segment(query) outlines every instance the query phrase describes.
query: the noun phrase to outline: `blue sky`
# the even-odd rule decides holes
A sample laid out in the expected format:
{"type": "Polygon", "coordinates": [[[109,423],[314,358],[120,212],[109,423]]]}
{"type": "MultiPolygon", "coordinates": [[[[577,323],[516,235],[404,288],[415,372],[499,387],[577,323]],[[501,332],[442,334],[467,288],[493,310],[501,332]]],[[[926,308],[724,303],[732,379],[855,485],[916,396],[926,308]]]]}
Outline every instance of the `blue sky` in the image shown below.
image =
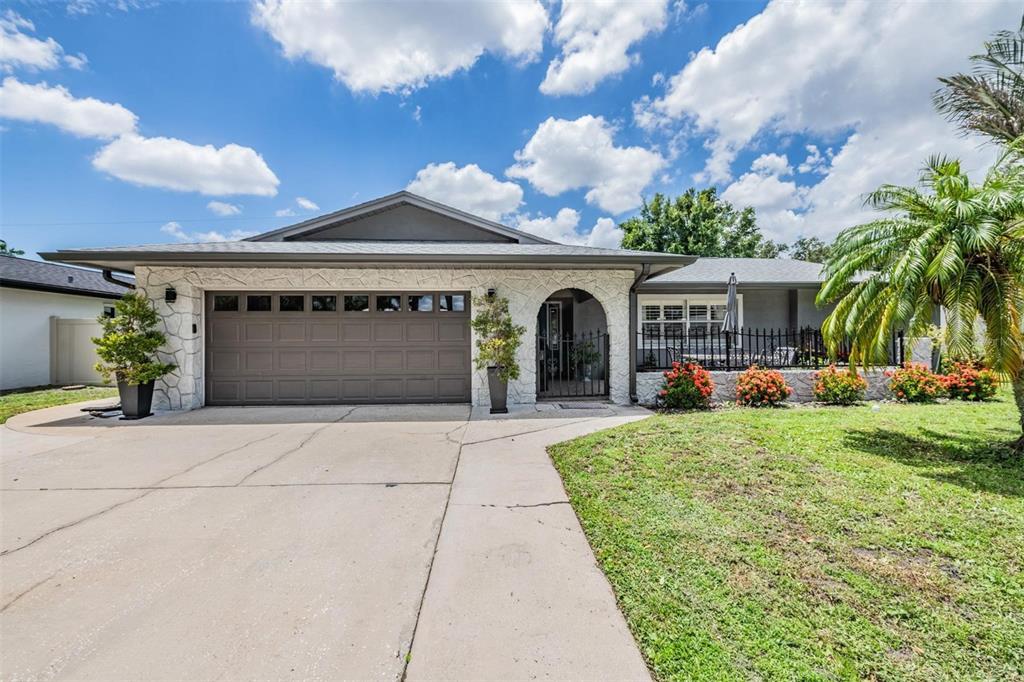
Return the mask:
{"type": "Polygon", "coordinates": [[[439,200],[563,241],[611,246],[617,239],[616,223],[635,213],[642,197],[715,184],[733,203],[755,206],[764,231],[783,241],[806,235],[830,236],[865,217],[858,197],[881,182],[910,182],[927,154],[939,151],[963,157],[971,170],[982,169],[992,154],[980,141],[960,138],[931,110],[928,97],[937,76],[961,70],[989,33],[1019,22],[1020,6],[1012,2],[847,4],[658,2],[594,4],[511,2],[418,5],[239,3],[13,3],[3,16],[0,58],[4,81],[0,97],[0,227],[4,240],[29,252],[83,246],[219,239],[263,231],[408,187],[439,200]]]}

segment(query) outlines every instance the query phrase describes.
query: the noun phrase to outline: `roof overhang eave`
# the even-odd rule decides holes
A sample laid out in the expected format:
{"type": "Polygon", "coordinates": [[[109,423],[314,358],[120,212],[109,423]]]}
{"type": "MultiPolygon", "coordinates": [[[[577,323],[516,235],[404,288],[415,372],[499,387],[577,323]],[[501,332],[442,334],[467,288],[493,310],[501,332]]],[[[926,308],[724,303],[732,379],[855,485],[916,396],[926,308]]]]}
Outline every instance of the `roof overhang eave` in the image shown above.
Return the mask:
{"type": "Polygon", "coordinates": [[[625,268],[636,269],[646,263],[652,265],[652,273],[661,274],[691,264],[697,257],[665,254],[625,254],[618,256],[578,254],[569,255],[519,254],[494,255],[444,254],[364,254],[280,253],[258,254],[204,253],[176,253],[89,251],[59,251],[39,253],[44,260],[133,274],[135,267],[142,265],[165,266],[264,266],[279,267],[292,264],[335,266],[363,266],[377,264],[424,266],[435,265],[463,265],[500,267],[504,265],[554,267],[561,265],[607,269],[625,268]]]}

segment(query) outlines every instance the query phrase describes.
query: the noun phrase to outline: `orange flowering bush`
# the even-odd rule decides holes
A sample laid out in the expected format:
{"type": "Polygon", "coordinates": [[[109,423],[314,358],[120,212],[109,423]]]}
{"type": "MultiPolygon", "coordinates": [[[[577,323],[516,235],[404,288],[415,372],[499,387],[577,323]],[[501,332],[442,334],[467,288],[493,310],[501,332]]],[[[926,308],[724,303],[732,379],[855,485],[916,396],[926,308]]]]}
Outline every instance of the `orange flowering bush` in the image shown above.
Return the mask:
{"type": "Polygon", "coordinates": [[[685,363],[673,362],[671,370],[664,372],[664,382],[659,394],[662,404],[666,407],[674,409],[707,409],[710,405],[710,399],[714,389],[714,383],[709,372],[698,364],[690,362],[685,363]]]}
{"type": "Polygon", "coordinates": [[[774,406],[782,402],[792,393],[792,389],[787,385],[781,372],[774,370],[762,369],[754,365],[738,376],[736,384],[737,404],[755,407],[774,406]]]}
{"type": "Polygon", "coordinates": [[[977,366],[972,363],[955,363],[949,373],[941,378],[951,398],[974,401],[980,401],[990,399],[996,394],[998,387],[998,378],[992,370],[977,366]]]}
{"type": "Polygon", "coordinates": [[[890,389],[897,400],[905,402],[931,402],[947,392],[942,377],[931,372],[925,364],[907,362],[901,368],[885,372],[890,379],[890,389]]]}
{"type": "Polygon", "coordinates": [[[816,400],[829,404],[838,405],[851,405],[864,399],[868,385],[866,380],[850,370],[840,370],[833,364],[826,369],[815,373],[816,382],[813,390],[816,400]]]}

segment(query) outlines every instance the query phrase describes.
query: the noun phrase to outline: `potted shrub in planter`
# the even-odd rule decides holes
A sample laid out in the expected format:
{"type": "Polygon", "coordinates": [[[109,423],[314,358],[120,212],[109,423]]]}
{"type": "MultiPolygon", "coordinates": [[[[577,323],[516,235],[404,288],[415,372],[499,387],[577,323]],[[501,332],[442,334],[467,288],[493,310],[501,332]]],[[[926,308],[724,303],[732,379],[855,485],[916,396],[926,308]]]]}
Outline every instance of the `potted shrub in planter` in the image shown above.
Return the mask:
{"type": "Polygon", "coordinates": [[[104,330],[102,336],[92,339],[100,359],[95,368],[108,383],[113,378],[117,383],[124,419],[138,419],[149,415],[152,403],[153,386],[156,379],[174,370],[175,365],[158,361],[155,356],[156,351],[167,342],[165,335],[155,329],[158,319],[157,314],[150,302],[140,294],[131,292],[115,304],[115,316],[111,318],[101,316],[98,320],[104,330]]]}
{"type": "Polygon", "coordinates": [[[473,302],[475,312],[471,325],[478,337],[476,341],[477,355],[475,362],[477,369],[488,369],[488,384],[492,414],[507,413],[507,388],[509,380],[519,378],[520,368],[516,360],[516,356],[525,327],[513,324],[508,308],[508,300],[494,295],[488,295],[481,297],[476,297],[473,302]]]}
{"type": "MultiPolygon", "coordinates": [[[[593,381],[594,377],[595,364],[601,360],[601,354],[593,341],[588,340],[576,343],[571,351],[570,358],[573,363],[577,368],[576,376],[582,376],[584,381],[593,381]]],[[[604,378],[599,376],[598,379],[604,378]]]]}

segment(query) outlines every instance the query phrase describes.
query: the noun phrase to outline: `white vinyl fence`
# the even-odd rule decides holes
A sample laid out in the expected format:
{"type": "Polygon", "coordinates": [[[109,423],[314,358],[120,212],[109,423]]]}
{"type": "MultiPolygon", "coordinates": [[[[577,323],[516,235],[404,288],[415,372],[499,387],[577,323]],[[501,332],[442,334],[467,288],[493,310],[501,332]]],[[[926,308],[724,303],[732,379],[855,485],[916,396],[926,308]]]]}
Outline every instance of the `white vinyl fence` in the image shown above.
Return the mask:
{"type": "Polygon", "coordinates": [[[95,371],[94,366],[98,360],[91,338],[101,336],[102,330],[96,320],[84,319],[70,319],[53,316],[50,319],[50,383],[56,385],[83,384],[101,384],[102,380],[99,374],[95,371]]]}

